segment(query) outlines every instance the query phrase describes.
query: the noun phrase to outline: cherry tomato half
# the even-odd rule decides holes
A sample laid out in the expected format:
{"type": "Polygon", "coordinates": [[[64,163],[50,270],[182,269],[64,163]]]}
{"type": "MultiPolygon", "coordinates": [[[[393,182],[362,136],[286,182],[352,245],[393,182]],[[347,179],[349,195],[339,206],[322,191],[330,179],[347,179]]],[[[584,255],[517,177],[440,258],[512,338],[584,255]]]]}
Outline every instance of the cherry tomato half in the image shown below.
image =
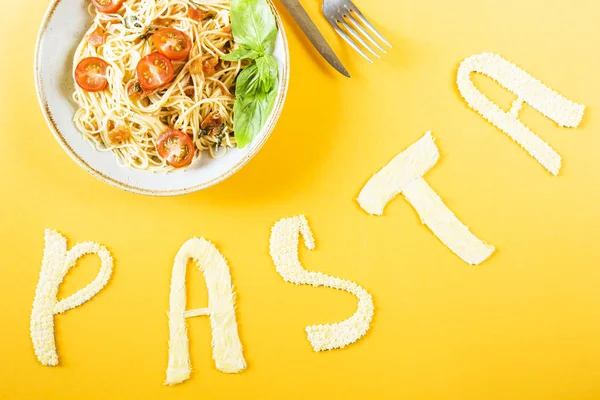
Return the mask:
{"type": "Polygon", "coordinates": [[[92,4],[96,7],[97,10],[103,13],[116,13],[121,7],[125,0],[91,0],[92,4]]]}
{"type": "Polygon", "coordinates": [[[142,89],[147,90],[155,90],[171,82],[174,76],[174,69],[170,59],[159,53],[153,53],[142,58],[138,64],[137,69],[138,80],[142,89]]]}
{"type": "Polygon", "coordinates": [[[78,85],[83,89],[89,92],[98,92],[104,90],[108,85],[108,81],[106,75],[108,64],[100,58],[90,57],[91,58],[86,58],[80,61],[75,70],[75,79],[78,85]]]}
{"type": "Polygon", "coordinates": [[[187,34],[172,28],[162,28],[152,35],[152,41],[157,51],[172,60],[183,60],[188,56],[192,48],[192,43],[187,34]]]}
{"type": "Polygon", "coordinates": [[[170,130],[161,135],[157,143],[157,149],[160,156],[161,157],[167,160],[168,164],[175,168],[181,168],[187,166],[192,162],[195,152],[195,147],[192,141],[188,135],[178,130],[170,130]]]}

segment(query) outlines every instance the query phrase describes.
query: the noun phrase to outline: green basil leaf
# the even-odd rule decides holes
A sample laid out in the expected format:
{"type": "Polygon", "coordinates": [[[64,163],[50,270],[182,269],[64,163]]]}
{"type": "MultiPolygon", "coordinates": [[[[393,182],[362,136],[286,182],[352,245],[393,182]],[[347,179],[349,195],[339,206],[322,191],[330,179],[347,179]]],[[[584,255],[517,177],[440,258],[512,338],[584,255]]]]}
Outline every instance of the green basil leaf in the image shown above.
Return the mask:
{"type": "Polygon", "coordinates": [[[233,36],[241,48],[221,58],[225,60],[234,61],[245,59],[256,60],[238,75],[236,82],[236,100],[234,106],[234,129],[239,149],[247,146],[258,134],[266,122],[275,103],[277,96],[278,64],[276,59],[269,54],[274,47],[277,34],[277,27],[274,15],[266,0],[231,0],[231,24],[233,36]]]}
{"type": "Polygon", "coordinates": [[[232,32],[236,42],[240,45],[256,51],[260,54],[270,51],[274,45],[277,33],[277,27],[274,15],[266,0],[231,0],[231,22],[232,32]]]}
{"type": "Polygon", "coordinates": [[[248,59],[254,60],[260,57],[260,54],[254,50],[248,48],[243,46],[237,49],[232,52],[220,57],[226,61],[238,61],[248,59]]]}
{"type": "Polygon", "coordinates": [[[253,96],[238,98],[234,105],[234,127],[236,140],[239,148],[245,148],[257,136],[267,120],[274,105],[277,93],[275,90],[269,93],[259,93],[253,96]]]}
{"type": "Polygon", "coordinates": [[[256,62],[243,70],[238,76],[236,82],[236,97],[243,97],[254,96],[259,90],[260,82],[260,78],[256,62]]]}
{"type": "Polygon", "coordinates": [[[261,91],[265,93],[269,93],[276,85],[278,76],[278,66],[277,59],[271,55],[267,54],[256,60],[256,64],[258,69],[259,81],[259,87],[261,91]]]}
{"type": "Polygon", "coordinates": [[[257,109],[256,103],[252,100],[248,101],[244,101],[245,99],[238,98],[234,105],[234,126],[235,136],[237,143],[239,149],[243,148],[248,145],[260,130],[260,116],[257,109]]]}
{"type": "Polygon", "coordinates": [[[275,88],[268,93],[266,99],[267,103],[266,108],[266,113],[262,116],[264,117],[262,123],[263,126],[265,124],[273,109],[276,100],[277,98],[278,92],[275,88]]]}

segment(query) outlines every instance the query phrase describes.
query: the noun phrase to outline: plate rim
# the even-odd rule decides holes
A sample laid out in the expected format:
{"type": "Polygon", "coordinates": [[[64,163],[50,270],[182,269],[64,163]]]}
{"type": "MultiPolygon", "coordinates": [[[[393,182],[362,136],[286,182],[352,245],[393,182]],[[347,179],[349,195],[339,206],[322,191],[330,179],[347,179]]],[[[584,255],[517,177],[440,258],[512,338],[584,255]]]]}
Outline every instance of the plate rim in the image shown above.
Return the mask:
{"type": "Polygon", "coordinates": [[[110,177],[94,168],[78,154],[72,148],[58,127],[49,106],[44,88],[43,79],[41,75],[40,60],[42,39],[46,33],[50,21],[57,7],[64,0],[53,0],[46,11],[36,38],[34,61],[34,77],[36,93],[44,118],[54,137],[66,153],[84,170],[96,178],[112,186],[132,193],[160,197],[169,197],[190,194],[209,188],[218,184],[229,178],[241,170],[262,148],[271,135],[281,115],[289,87],[290,71],[290,55],[287,36],[281,17],[272,0],[266,0],[273,12],[282,40],[285,56],[282,74],[283,82],[274,108],[264,128],[265,132],[259,142],[248,153],[226,172],[207,182],[187,188],[170,190],[154,190],[137,187],[110,177]]]}

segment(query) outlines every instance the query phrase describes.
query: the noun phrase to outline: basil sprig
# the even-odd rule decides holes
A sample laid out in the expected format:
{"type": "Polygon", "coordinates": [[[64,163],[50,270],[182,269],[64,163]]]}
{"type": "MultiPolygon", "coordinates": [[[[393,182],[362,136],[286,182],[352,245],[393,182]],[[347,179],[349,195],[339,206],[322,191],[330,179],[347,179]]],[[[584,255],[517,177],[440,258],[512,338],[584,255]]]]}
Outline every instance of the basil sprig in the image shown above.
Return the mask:
{"type": "Polygon", "coordinates": [[[270,54],[274,47],[277,34],[277,28],[275,18],[270,7],[265,0],[231,0],[231,22],[232,32],[236,42],[240,47],[229,54],[220,57],[224,60],[229,61],[252,60],[252,63],[239,74],[236,81],[236,100],[234,106],[234,128],[236,140],[239,148],[244,148],[256,137],[264,125],[274,105],[277,94],[278,70],[277,60],[270,54]]]}

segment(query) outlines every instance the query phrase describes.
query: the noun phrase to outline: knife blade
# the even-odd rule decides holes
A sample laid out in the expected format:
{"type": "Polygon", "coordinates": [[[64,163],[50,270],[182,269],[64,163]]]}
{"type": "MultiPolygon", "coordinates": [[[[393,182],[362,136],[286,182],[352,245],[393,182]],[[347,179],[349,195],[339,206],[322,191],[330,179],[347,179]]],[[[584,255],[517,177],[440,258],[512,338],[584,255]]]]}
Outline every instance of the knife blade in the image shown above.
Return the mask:
{"type": "Polygon", "coordinates": [[[281,2],[286,8],[313,45],[325,60],[340,73],[345,76],[350,78],[351,77],[349,73],[345,68],[340,60],[329,45],[312,20],[298,0],[281,0],[281,2]]]}

